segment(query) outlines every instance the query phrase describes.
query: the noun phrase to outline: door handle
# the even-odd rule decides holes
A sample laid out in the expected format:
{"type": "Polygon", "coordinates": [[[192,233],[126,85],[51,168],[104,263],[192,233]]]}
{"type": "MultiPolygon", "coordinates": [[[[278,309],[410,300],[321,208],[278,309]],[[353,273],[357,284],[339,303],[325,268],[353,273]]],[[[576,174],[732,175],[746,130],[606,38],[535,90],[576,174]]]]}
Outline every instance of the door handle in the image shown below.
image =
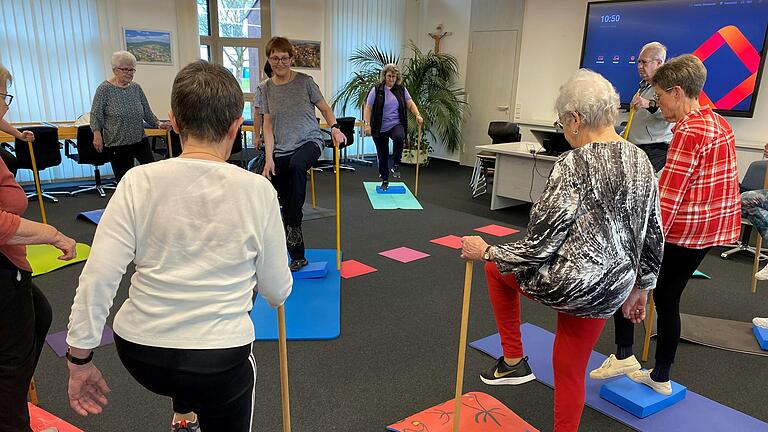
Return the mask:
{"type": "Polygon", "coordinates": [[[509,110],[509,106],[507,105],[505,106],[497,106],[497,110],[502,111],[507,111],[509,110]]]}

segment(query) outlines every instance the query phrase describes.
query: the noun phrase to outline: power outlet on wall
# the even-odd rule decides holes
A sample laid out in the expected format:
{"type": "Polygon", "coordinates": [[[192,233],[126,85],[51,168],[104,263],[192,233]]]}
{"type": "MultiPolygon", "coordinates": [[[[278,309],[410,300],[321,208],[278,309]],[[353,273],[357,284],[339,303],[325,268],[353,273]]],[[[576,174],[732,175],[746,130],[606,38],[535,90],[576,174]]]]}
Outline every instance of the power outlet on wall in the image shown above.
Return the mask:
{"type": "Polygon", "coordinates": [[[521,109],[522,111],[521,103],[520,105],[519,103],[515,105],[514,116],[514,120],[516,121],[520,119],[521,115],[521,109]]]}

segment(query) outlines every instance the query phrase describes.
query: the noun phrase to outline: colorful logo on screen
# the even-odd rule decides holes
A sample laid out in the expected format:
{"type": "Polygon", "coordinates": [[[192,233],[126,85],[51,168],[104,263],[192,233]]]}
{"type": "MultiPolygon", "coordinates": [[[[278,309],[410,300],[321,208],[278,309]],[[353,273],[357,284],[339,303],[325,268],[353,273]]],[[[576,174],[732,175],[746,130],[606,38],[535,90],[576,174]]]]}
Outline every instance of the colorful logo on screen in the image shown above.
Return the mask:
{"type": "Polygon", "coordinates": [[[749,71],[750,76],[734,87],[718,100],[713,102],[703,90],[700,96],[700,103],[709,105],[719,109],[730,110],[753,93],[755,86],[760,63],[760,57],[759,53],[736,26],[727,26],[720,29],[696,49],[693,54],[703,62],[723,46],[727,44],[736,56],[749,71]]]}

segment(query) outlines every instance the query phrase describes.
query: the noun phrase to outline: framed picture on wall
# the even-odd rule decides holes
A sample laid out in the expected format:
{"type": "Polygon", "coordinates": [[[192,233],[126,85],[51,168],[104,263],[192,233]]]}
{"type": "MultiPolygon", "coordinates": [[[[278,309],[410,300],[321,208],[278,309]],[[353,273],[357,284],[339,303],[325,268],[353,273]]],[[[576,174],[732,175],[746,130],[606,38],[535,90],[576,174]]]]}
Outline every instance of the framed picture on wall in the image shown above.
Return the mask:
{"type": "Polygon", "coordinates": [[[136,58],[138,63],[142,64],[163,65],[173,65],[172,36],[170,31],[162,31],[139,29],[123,28],[123,40],[125,50],[131,52],[136,58]]]}
{"type": "Polygon", "coordinates": [[[320,41],[294,40],[290,40],[290,41],[294,48],[294,68],[315,69],[321,69],[321,60],[320,41]]]}

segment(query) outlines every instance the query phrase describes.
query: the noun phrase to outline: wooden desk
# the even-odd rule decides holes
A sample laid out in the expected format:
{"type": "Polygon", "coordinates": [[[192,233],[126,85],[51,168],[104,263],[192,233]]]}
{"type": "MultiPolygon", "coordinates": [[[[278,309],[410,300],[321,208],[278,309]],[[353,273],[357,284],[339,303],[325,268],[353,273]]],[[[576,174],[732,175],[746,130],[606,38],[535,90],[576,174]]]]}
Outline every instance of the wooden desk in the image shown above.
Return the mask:
{"type": "Polygon", "coordinates": [[[555,162],[559,157],[542,154],[532,154],[531,149],[537,152],[543,150],[539,143],[529,142],[510,143],[476,146],[477,150],[494,153],[496,157],[491,202],[491,209],[495,210],[537,200],[543,191],[555,162]]]}
{"type": "MultiPolygon", "coordinates": [[[[58,137],[60,140],[67,139],[76,139],[77,135],[77,126],[75,126],[70,122],[50,122],[49,124],[33,123],[13,124],[14,127],[18,128],[30,126],[46,126],[53,125],[57,127],[58,131],[58,137]]],[[[151,137],[166,137],[166,131],[162,129],[145,129],[146,136],[151,137]]],[[[3,132],[0,132],[0,142],[12,142],[16,139],[12,136],[3,132]]]]}
{"type": "MultiPolygon", "coordinates": [[[[253,133],[254,131],[254,125],[243,125],[241,128],[243,132],[248,132],[253,133]]],[[[363,121],[356,121],[355,123],[355,127],[361,127],[364,125],[363,121]]],[[[323,129],[327,128],[330,126],[326,123],[320,123],[320,128],[323,129]]]]}

